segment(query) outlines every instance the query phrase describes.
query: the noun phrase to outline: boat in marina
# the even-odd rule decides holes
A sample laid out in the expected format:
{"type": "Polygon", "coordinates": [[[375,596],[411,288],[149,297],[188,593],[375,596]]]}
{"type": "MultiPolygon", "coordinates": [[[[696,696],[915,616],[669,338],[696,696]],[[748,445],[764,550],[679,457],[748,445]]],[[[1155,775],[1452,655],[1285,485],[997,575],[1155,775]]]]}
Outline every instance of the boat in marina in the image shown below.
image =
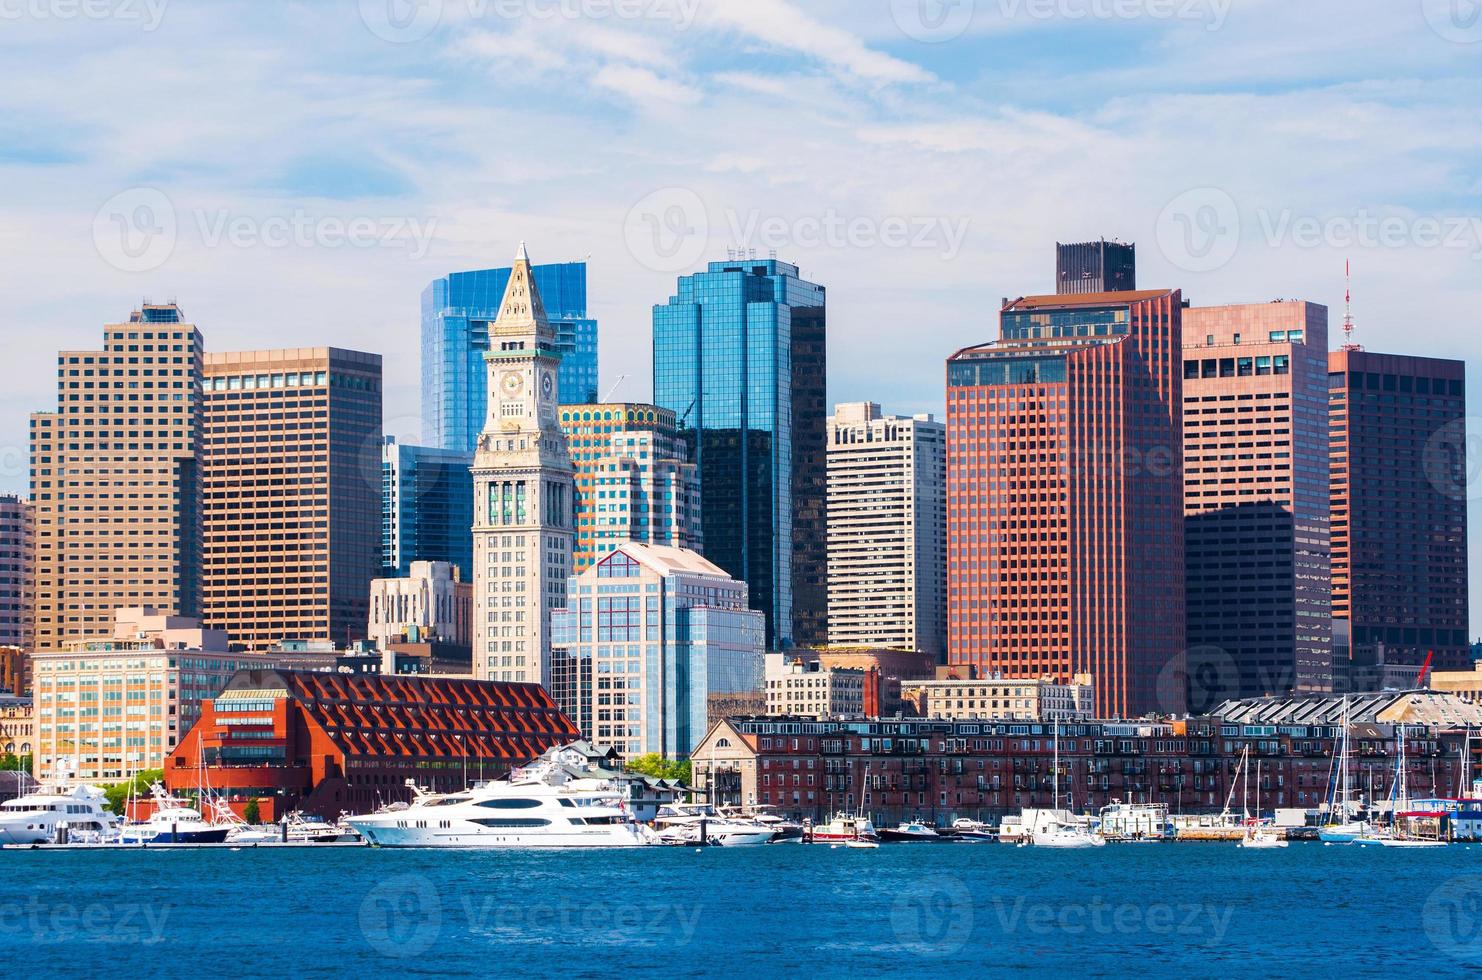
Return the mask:
{"type": "Polygon", "coordinates": [[[1357,818],[1362,809],[1353,798],[1350,763],[1350,725],[1348,701],[1344,698],[1337,749],[1326,807],[1328,820],[1318,827],[1318,838],[1325,843],[1345,844],[1353,842],[1372,829],[1366,821],[1357,818]]]}
{"type": "MultiPolygon", "coordinates": [[[[1045,821],[1031,824],[1030,840],[1035,847],[1062,848],[1085,848],[1105,846],[1106,840],[1097,834],[1094,827],[1070,814],[1068,819],[1057,816],[1045,821]]],[[[1050,812],[1054,814],[1069,813],[1059,809],[1060,782],[1059,745],[1059,724],[1055,726],[1054,741],[1053,779],[1054,791],[1054,806],[1050,812]]]]}
{"type": "Polygon", "coordinates": [[[119,843],[126,844],[214,844],[225,842],[233,828],[230,824],[213,822],[206,819],[200,810],[183,798],[172,794],[157,780],[150,787],[154,808],[146,820],[125,825],[119,836],[119,843]]]}
{"type": "Polygon", "coordinates": [[[951,835],[953,840],[965,842],[984,841],[990,842],[999,840],[999,835],[991,826],[985,823],[964,817],[954,820],[951,826],[951,835]]]}
{"type": "Polygon", "coordinates": [[[770,843],[777,829],[768,823],[725,816],[719,813],[708,803],[676,803],[663,805],[658,811],[654,823],[659,826],[658,837],[661,843],[686,846],[706,845],[727,846],[755,846],[770,843]]]}
{"type": "Polygon", "coordinates": [[[505,780],[476,783],[466,790],[450,793],[430,793],[412,784],[414,799],[405,809],[348,817],[348,824],[370,844],[385,847],[466,848],[588,848],[645,846],[660,843],[653,831],[639,823],[627,808],[625,791],[617,784],[604,778],[578,776],[554,760],[544,760],[513,771],[505,780]]]}
{"type": "MultiPolygon", "coordinates": [[[[1284,833],[1271,824],[1266,823],[1260,816],[1260,763],[1258,759],[1256,770],[1257,776],[1256,801],[1256,817],[1246,822],[1246,834],[1238,846],[1248,849],[1266,849],[1285,848],[1290,845],[1284,833]]],[[[1248,748],[1243,760],[1246,767],[1246,791],[1249,791],[1248,748]]]]}
{"type": "Polygon", "coordinates": [[[939,833],[937,829],[918,820],[902,822],[894,828],[883,828],[878,833],[880,840],[889,843],[938,843],[950,840],[950,836],[939,833]]]}
{"type": "Polygon", "coordinates": [[[1444,835],[1447,824],[1445,810],[1418,810],[1412,807],[1408,792],[1407,736],[1404,724],[1397,728],[1396,766],[1390,794],[1390,819],[1386,826],[1372,829],[1358,837],[1353,843],[1363,846],[1378,846],[1392,848],[1423,848],[1448,846],[1444,835]]]}
{"type": "Polygon", "coordinates": [[[721,817],[732,821],[761,824],[771,829],[772,836],[768,843],[801,843],[804,839],[804,828],[802,824],[787,819],[777,813],[775,807],[768,805],[756,805],[748,807],[730,806],[720,806],[717,811],[721,817]]]}
{"type": "Polygon", "coordinates": [[[1115,801],[1100,810],[1099,823],[1099,833],[1103,839],[1113,843],[1135,842],[1157,842],[1171,840],[1174,835],[1174,827],[1169,816],[1169,807],[1165,804],[1141,803],[1125,803],[1115,801]]]}
{"type": "Polygon", "coordinates": [[[858,814],[839,812],[825,823],[813,825],[807,832],[809,840],[816,843],[845,843],[858,840],[877,841],[879,836],[872,822],[868,817],[858,814]]]}
{"type": "Polygon", "coordinates": [[[48,788],[37,787],[35,791],[0,804],[0,844],[26,845],[56,842],[60,840],[95,843],[117,837],[121,824],[120,819],[106,808],[106,798],[103,789],[87,785],[59,785],[48,788]]]}

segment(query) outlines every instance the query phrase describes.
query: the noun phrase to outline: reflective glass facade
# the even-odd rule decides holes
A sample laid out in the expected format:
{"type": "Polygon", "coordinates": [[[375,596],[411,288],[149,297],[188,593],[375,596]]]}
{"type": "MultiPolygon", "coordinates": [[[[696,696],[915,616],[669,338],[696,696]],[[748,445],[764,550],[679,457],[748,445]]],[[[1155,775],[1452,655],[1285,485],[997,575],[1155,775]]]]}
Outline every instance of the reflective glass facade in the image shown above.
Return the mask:
{"type": "Polygon", "coordinates": [[[673,412],[692,445],[692,457],[700,469],[703,538],[706,557],[749,585],[753,607],[765,613],[769,643],[775,648],[826,640],[826,294],[823,287],[801,279],[797,267],[775,260],[711,262],[706,271],[679,278],[677,294],[654,309],[654,403],[673,412]]]}
{"type": "Polygon", "coordinates": [[[473,569],[472,529],[474,513],[474,498],[472,472],[473,454],[397,443],[392,437],[387,437],[382,460],[383,486],[383,578],[407,577],[414,561],[447,562],[460,568],[464,581],[471,581],[473,569]]]}
{"type": "MultiPolygon", "coordinates": [[[[421,295],[423,440],[431,447],[472,453],[485,421],[487,410],[487,370],[482,354],[489,349],[489,325],[496,318],[511,271],[508,267],[455,273],[433,281],[421,295]]],[[[533,277],[552,327],[556,330],[556,349],[562,354],[557,385],[562,403],[593,402],[597,397],[598,371],[598,322],[587,317],[586,263],[575,262],[532,266],[533,277]]]]}

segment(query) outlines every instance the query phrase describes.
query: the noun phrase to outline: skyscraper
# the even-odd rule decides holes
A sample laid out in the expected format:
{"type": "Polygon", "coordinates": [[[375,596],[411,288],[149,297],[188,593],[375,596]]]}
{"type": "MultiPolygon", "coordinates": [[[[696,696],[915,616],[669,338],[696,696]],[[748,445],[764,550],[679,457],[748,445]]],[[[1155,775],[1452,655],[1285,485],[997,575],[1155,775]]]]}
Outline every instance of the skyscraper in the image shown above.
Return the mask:
{"type": "Polygon", "coordinates": [[[946,651],[946,572],[945,425],[929,416],[882,416],[877,403],[839,404],[828,421],[828,637],[829,645],[902,649],[924,652],[941,661],[946,651]]]}
{"type": "Polygon", "coordinates": [[[1330,353],[1332,557],[1333,617],[1348,621],[1353,648],[1384,647],[1386,664],[1421,664],[1433,650],[1435,670],[1469,669],[1468,625],[1467,508],[1469,492],[1464,362],[1344,349],[1330,353]]]}
{"type": "Polygon", "coordinates": [[[679,278],[677,293],[653,311],[655,403],[675,413],[700,471],[705,557],[750,587],[751,603],[766,615],[771,648],[826,641],[826,295],[824,287],[802,280],[797,267],[777,260],[739,259],[710,263],[706,271],[679,278]]]}
{"type": "Polygon", "coordinates": [[[382,360],[380,355],[329,348],[298,348],[208,355],[205,362],[204,521],[205,543],[203,621],[248,650],[268,649],[286,639],[342,642],[365,636],[370,582],[380,574],[382,506],[379,455],[382,438],[382,360]]]}
{"type": "Polygon", "coordinates": [[[574,541],[573,509],[575,496],[573,469],[558,420],[558,373],[561,355],[555,348],[556,333],[547,316],[522,242],[497,316],[490,328],[490,348],[486,354],[488,409],[474,464],[474,672],[479,679],[549,684],[551,610],[564,607],[574,541]]]}
{"type": "MultiPolygon", "coordinates": [[[[489,350],[490,323],[498,314],[511,272],[509,267],[456,273],[434,280],[423,292],[421,303],[423,440],[431,447],[470,453],[483,426],[488,394],[484,353],[489,350]]],[[[598,323],[587,316],[586,263],[572,262],[533,267],[534,282],[541,294],[555,337],[553,349],[562,355],[558,383],[564,399],[571,402],[596,402],[598,379],[598,323]]]]}
{"type": "Polygon", "coordinates": [[[1136,290],[1135,245],[1103,241],[1069,244],[1057,244],[1057,275],[1056,294],[1067,295],[1136,290]]]}
{"type": "Polygon", "coordinates": [[[948,629],[949,660],[1014,677],[1094,675],[1098,712],[1106,718],[1181,709],[1183,698],[1159,676],[1178,672],[1184,632],[1180,349],[1182,300],[1178,291],[1151,291],[1026,297],[1008,302],[1001,312],[1001,340],[957,352],[947,361],[948,629]]]}
{"type": "Polygon", "coordinates": [[[30,566],[32,559],[31,537],[32,533],[32,508],[28,501],[12,495],[0,495],[0,647],[30,648],[33,629],[30,590],[30,566]]]}
{"type": "Polygon", "coordinates": [[[114,609],[150,605],[182,615],[195,615],[199,608],[200,529],[199,436],[201,413],[202,334],[183,320],[178,306],[145,304],[125,322],[106,326],[101,351],[62,351],[58,356],[58,409],[31,416],[31,484],[35,515],[35,644],[38,649],[59,650],[66,642],[111,634],[114,609]]]}
{"type": "Polygon", "coordinates": [[[638,402],[562,406],[561,423],[575,470],[576,504],[576,547],[573,569],[578,574],[612,548],[629,540],[701,551],[699,469],[689,461],[687,444],[678,437],[674,412],[638,402]]]}
{"type": "Polygon", "coordinates": [[[382,577],[393,578],[408,576],[413,562],[445,562],[457,567],[467,582],[472,574],[473,481],[471,471],[474,454],[421,446],[403,445],[388,435],[383,446],[382,577]]]}
{"type": "Polygon", "coordinates": [[[1187,629],[1192,712],[1207,712],[1223,699],[1330,690],[1332,680],[1328,498],[1327,308],[1306,302],[1284,301],[1183,310],[1183,428],[1187,629]]]}

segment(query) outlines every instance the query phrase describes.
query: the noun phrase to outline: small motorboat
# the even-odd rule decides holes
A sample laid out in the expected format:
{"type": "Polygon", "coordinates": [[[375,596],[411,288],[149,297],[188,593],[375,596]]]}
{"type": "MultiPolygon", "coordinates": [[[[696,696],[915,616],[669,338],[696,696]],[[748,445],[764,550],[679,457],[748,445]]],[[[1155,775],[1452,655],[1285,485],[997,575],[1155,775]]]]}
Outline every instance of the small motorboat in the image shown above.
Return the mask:
{"type": "Polygon", "coordinates": [[[881,841],[898,843],[905,842],[924,842],[939,843],[949,839],[938,832],[935,828],[918,821],[901,822],[895,829],[880,829],[878,835],[881,841]]]}

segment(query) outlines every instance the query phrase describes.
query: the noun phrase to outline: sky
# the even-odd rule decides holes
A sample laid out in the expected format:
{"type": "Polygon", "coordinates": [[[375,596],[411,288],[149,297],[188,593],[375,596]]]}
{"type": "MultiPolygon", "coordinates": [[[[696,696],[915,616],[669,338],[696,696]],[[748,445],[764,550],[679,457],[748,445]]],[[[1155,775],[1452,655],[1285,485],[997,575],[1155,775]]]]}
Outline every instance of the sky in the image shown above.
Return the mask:
{"type": "MultiPolygon", "coordinates": [[[[829,290],[829,390],[833,401],[872,400],[897,413],[943,412],[943,359],[957,348],[995,338],[1001,298],[1053,291],[1054,243],[1104,237],[1137,243],[1140,286],[1180,288],[1196,306],[1298,297],[1330,306],[1335,345],[1350,262],[1358,340],[1369,349],[1482,361],[1476,319],[1482,293],[1482,0],[243,0],[0,0],[0,296],[6,355],[0,362],[0,491],[27,492],[27,413],[55,407],[55,352],[99,347],[103,324],[123,321],[141,301],[177,301],[214,351],[328,344],[385,354],[387,431],[411,442],[419,437],[419,295],[429,281],[451,271],[507,265],[523,240],[534,262],[589,261],[589,310],[600,322],[602,387],[629,401],[651,398],[650,310],[673,294],[676,277],[741,248],[791,261],[829,290]]],[[[1473,556],[1482,555],[1482,515],[1473,510],[1473,556]]],[[[1469,494],[1482,499],[1480,450],[1469,494]]]]}

